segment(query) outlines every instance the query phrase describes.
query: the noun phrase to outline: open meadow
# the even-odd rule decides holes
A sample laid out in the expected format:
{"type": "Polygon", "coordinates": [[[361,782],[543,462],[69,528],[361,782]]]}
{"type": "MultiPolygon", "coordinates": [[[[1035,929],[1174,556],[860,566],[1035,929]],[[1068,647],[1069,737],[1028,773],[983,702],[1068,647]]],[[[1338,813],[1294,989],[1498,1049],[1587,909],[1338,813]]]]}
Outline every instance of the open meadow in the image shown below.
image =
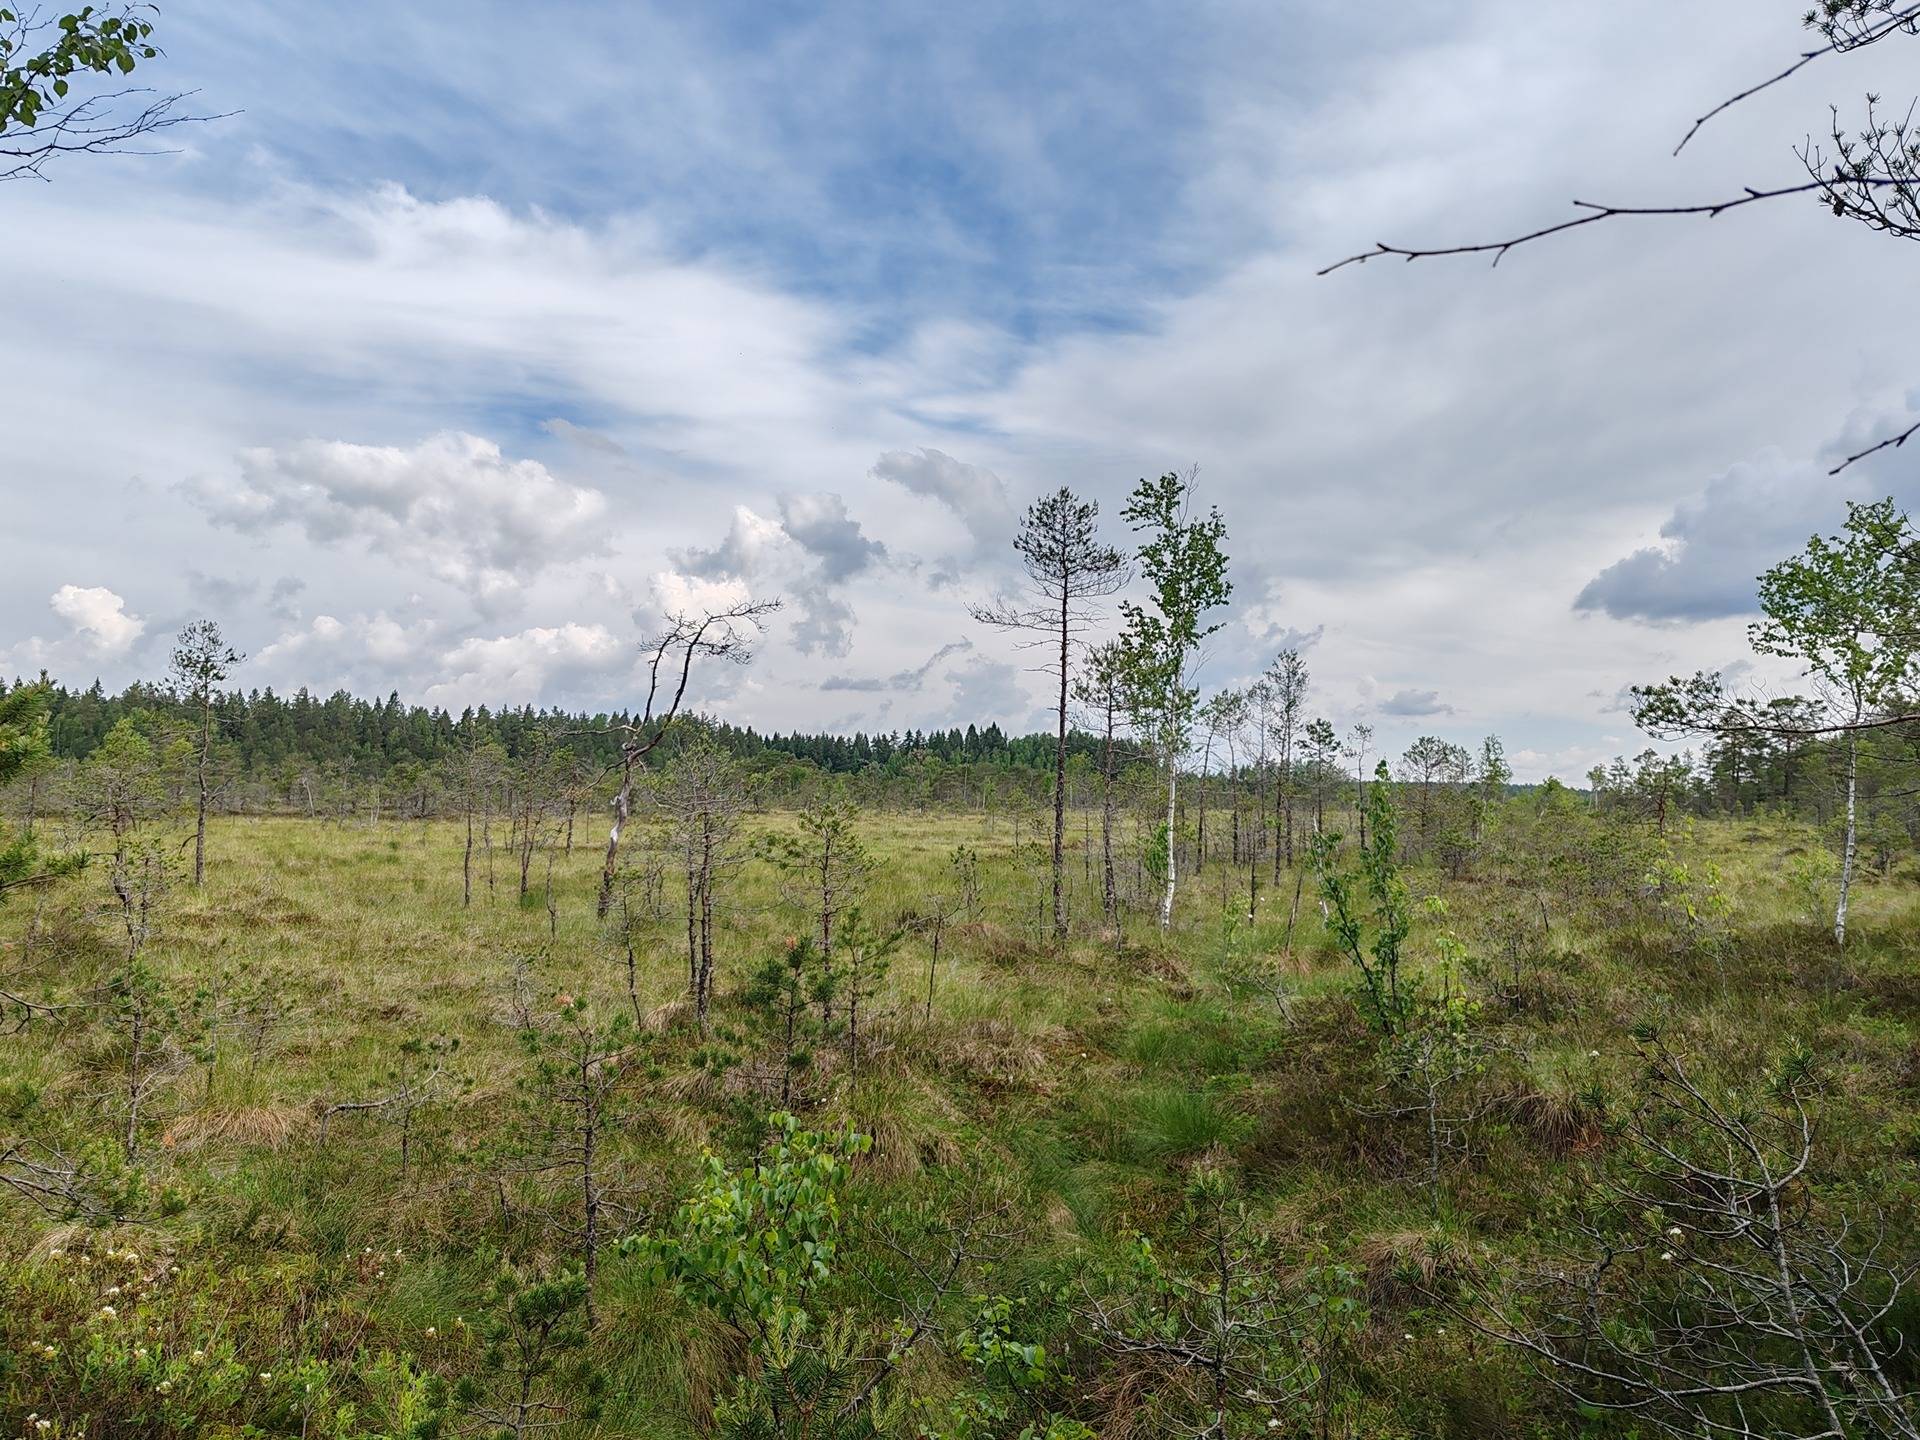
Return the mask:
{"type": "Polygon", "coordinates": [[[1085,923],[1062,951],[1045,935],[1046,852],[992,813],[864,812],[858,835],[874,862],[841,953],[867,946],[860,983],[782,1007],[776,971],[819,920],[758,836],[805,834],[792,813],[753,813],[714,916],[714,986],[704,1036],[690,1002],[685,878],[634,850],[607,921],[594,916],[601,850],[583,824],[569,854],[555,829],[532,856],[525,900],[511,850],[475,853],[471,904],[462,904],[465,827],[450,821],[223,817],[210,827],[206,886],[156,885],[135,943],[102,863],[0,907],[0,984],[13,998],[0,1048],[0,1420],[29,1436],[407,1436],[474,1428],[559,1435],[1163,1435],[1436,1436],[1633,1435],[1635,1418],[1577,1409],[1500,1330],[1543,1321],[1535,1274],[1591,1257],[1609,1179],[1636,1155],[1634,1125],[1663,1054],[1760,1104],[1784,1063],[1817,1120],[1815,1157],[1796,1197],[1908,1234],[1920,1140],[1920,890],[1903,870],[1860,886],[1847,949],[1836,950],[1803,867],[1813,832],[1776,820],[1690,821],[1617,889],[1591,856],[1609,828],[1566,792],[1510,798],[1488,823],[1520,850],[1589,855],[1584,872],[1486,854],[1455,877],[1415,865],[1401,985],[1440,997],[1442,1046],[1408,1060],[1380,1030],[1309,874],[1290,945],[1291,871],[1245,916],[1246,867],[1215,855],[1188,883],[1169,933],[1134,915],[1123,939],[1085,923]],[[778,1217],[736,1252],[728,1215],[778,1217]],[[865,1431],[834,1417],[866,1385],[865,1431]],[[591,1263],[590,1297],[556,1281],[591,1263]]]}

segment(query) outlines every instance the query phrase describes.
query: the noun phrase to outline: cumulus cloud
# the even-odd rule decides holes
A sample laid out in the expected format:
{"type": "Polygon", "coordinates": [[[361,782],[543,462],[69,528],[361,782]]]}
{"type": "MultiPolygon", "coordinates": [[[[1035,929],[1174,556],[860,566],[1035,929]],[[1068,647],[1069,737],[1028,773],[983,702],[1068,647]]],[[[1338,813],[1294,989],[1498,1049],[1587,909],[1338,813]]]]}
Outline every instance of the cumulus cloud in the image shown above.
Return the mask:
{"type": "Polygon", "coordinates": [[[495,442],[463,432],[442,432],[407,448],[312,440],[286,449],[257,448],[241,452],[237,477],[193,481],[187,491],[216,523],[253,535],[289,526],[316,544],[366,547],[452,584],[485,606],[516,599],[529,578],[563,561],[604,551],[605,500],[598,491],[563,482],[536,461],[507,459],[495,442]]]}
{"type": "Polygon", "coordinates": [[[0,674],[30,675],[44,669],[58,679],[78,680],[83,668],[126,659],[146,630],[146,620],[128,611],[123,597],[107,587],[83,587],[69,583],[59,587],[48,597],[48,607],[67,626],[64,634],[51,637],[31,635],[0,654],[0,674]]]}
{"type": "Polygon", "coordinates": [[[404,621],[384,612],[343,617],[320,614],[261,649],[251,665],[262,676],[287,688],[300,683],[322,693],[341,687],[370,695],[397,689],[411,700],[458,710],[465,705],[551,703],[564,695],[584,704],[616,693],[637,660],[637,648],[602,624],[570,622],[493,635],[452,636],[433,620],[404,621]]]}
{"type": "Polygon", "coordinates": [[[727,532],[717,544],[709,548],[688,547],[674,552],[674,558],[684,572],[700,577],[746,579],[761,578],[791,559],[788,549],[792,542],[779,522],[759,514],[744,504],[734,505],[727,532]]]}
{"type": "Polygon", "coordinates": [[[679,550],[674,558],[688,574],[711,579],[727,578],[779,587],[795,606],[791,640],[801,653],[841,656],[850,650],[857,617],[840,587],[886,558],[885,546],[867,537],[839,494],[820,493],[787,495],[779,501],[781,519],[773,520],[744,505],[735,505],[727,532],[714,547],[679,550]]]}
{"type": "Polygon", "coordinates": [[[958,460],[939,449],[923,448],[916,450],[892,450],[879,455],[869,474],[944,506],[961,521],[979,548],[1003,548],[1013,536],[1016,518],[1003,481],[994,471],[958,460]]]}
{"type": "Polygon", "coordinates": [[[739,577],[715,578],[673,570],[664,570],[654,574],[650,580],[651,611],[644,610],[635,617],[650,626],[677,616],[696,616],[706,612],[721,611],[747,603],[753,597],[749,586],[739,577]]]}
{"type": "Polygon", "coordinates": [[[1815,528],[1831,528],[1841,489],[1805,460],[1789,460],[1776,452],[1733,467],[1713,479],[1701,494],[1682,501],[1660,528],[1660,543],[1635,550],[1591,578],[1573,601],[1576,611],[1605,613],[1617,619],[1656,623],[1690,622],[1747,614],[1756,610],[1756,578],[1762,570],[1799,547],[1815,528]]]}
{"type": "Polygon", "coordinates": [[[780,502],[782,525],[787,535],[819,561],[821,577],[831,583],[841,582],[886,559],[886,546],[865,536],[860,523],[852,518],[842,497],[835,493],[785,495],[780,502]]]}
{"type": "Polygon", "coordinates": [[[1920,491],[1907,470],[1879,462],[1828,475],[1833,462],[1913,423],[1914,414],[1904,405],[1892,413],[1877,409],[1856,415],[1819,457],[1790,457],[1774,449],[1717,474],[1701,491],[1680,501],[1660,527],[1658,544],[1638,548],[1591,578],[1574,600],[1574,610],[1651,624],[1682,624],[1751,614],[1757,611],[1757,576],[1801,548],[1812,534],[1834,533],[1844,519],[1844,502],[1886,496],[1920,498],[1920,491]]]}
{"type": "Polygon", "coordinates": [[[51,594],[49,605],[56,615],[66,621],[89,655],[98,658],[113,658],[126,654],[145,630],[145,620],[126,611],[126,600],[107,587],[82,587],[67,583],[51,594]]]}
{"type": "Polygon", "coordinates": [[[513,634],[485,638],[473,637],[460,641],[441,657],[438,666],[445,677],[425,690],[426,703],[443,705],[536,703],[549,694],[590,692],[599,689],[602,681],[633,665],[635,651],[602,625],[569,622],[558,626],[529,628],[513,634]]]}
{"type": "Polygon", "coordinates": [[[342,618],[324,613],[316,615],[305,626],[285,633],[259,651],[252,662],[261,674],[319,690],[353,686],[355,682],[391,685],[402,677],[413,678],[429,665],[437,630],[430,620],[406,624],[383,612],[342,618]]]}
{"type": "Polygon", "coordinates": [[[1403,688],[1378,703],[1380,712],[1387,715],[1410,718],[1449,714],[1453,713],[1453,707],[1442,702],[1436,690],[1403,688]]]}

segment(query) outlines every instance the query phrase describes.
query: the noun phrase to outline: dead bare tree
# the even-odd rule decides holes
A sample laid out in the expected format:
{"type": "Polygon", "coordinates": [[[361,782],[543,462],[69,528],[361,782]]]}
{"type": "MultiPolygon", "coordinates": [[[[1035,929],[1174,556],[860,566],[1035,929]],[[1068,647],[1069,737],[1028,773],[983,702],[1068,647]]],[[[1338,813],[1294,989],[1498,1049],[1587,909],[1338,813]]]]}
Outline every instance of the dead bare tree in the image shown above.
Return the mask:
{"type": "Polygon", "coordinates": [[[1920,1434],[1914,1401],[1888,1363],[1900,1343],[1885,1324],[1916,1267],[1890,1248],[1900,1231],[1877,1215],[1869,1228],[1823,1206],[1815,1188],[1816,1127],[1808,1105],[1811,1063],[1806,1055],[1789,1057],[1775,1076],[1743,1093],[1708,1085],[1665,1048],[1651,1044],[1642,1103],[1627,1127],[1635,1153],[1588,1226],[1597,1257],[1544,1278],[1548,1319],[1529,1325],[1487,1301],[1471,1322],[1546,1362],[1551,1379],[1589,1406],[1629,1414],[1638,1422],[1671,1436],[1763,1440],[1915,1440],[1920,1434]]]}
{"type": "Polygon", "coordinates": [[[704,736],[675,756],[657,793],[657,803],[666,816],[675,848],[684,863],[689,996],[700,1032],[706,1034],[715,974],[714,940],[718,891],[722,877],[739,866],[745,857],[740,834],[746,801],[743,776],[733,758],[704,736]]]}
{"type": "Polygon", "coordinates": [[[648,647],[648,691],[639,716],[611,727],[621,736],[620,783],[612,803],[612,817],[595,916],[604,921],[610,907],[622,831],[631,815],[637,767],[665,738],[681,711],[694,665],[699,658],[745,664],[751,660],[753,639],[763,621],[780,608],[780,600],[746,600],[720,611],[706,611],[697,617],[674,614],[648,647]]]}

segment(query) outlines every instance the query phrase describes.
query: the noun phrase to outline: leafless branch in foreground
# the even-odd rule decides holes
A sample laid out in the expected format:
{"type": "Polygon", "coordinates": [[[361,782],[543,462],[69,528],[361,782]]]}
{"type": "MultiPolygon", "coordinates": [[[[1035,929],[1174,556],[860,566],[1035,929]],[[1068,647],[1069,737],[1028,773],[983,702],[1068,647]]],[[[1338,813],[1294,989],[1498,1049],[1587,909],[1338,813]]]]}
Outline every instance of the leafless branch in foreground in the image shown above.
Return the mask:
{"type": "Polygon", "coordinates": [[[1656,1431],[1688,1440],[1920,1440],[1913,1398],[1888,1368],[1904,1339],[1886,1325],[1915,1267],[1888,1244],[1899,1231],[1876,1214],[1869,1229],[1823,1207],[1813,1191],[1817,1131],[1807,1103],[1809,1061],[1791,1056],[1776,1076],[1740,1092],[1706,1085],[1677,1057],[1653,1044],[1641,1104],[1626,1129],[1634,1150],[1587,1230],[1596,1257],[1540,1279],[1533,1323],[1482,1297],[1470,1323],[1545,1362],[1554,1383],[1589,1407],[1628,1414],[1656,1431]]]}

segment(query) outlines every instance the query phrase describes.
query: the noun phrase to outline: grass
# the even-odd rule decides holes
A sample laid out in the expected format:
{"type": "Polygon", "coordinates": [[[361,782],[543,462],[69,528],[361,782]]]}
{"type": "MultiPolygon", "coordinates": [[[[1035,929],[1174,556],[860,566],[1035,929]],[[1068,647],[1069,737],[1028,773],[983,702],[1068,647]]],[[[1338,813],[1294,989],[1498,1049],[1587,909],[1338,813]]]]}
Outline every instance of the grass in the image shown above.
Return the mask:
{"type": "MultiPolygon", "coordinates": [[[[1374,1051],[1309,895],[1291,951],[1280,944],[1290,884],[1253,926],[1221,914],[1212,870],[1188,887],[1171,940],[1134,921],[1122,952],[1090,925],[1059,955],[1043,945],[1045,867],[1007,822],[977,815],[872,816],[871,914],[900,916],[953,883],[949,855],[962,843],[980,851],[984,906],[948,934],[929,1018],[925,944],[911,939],[892,966],[856,1089],[830,1052],[808,1084],[811,1124],[851,1123],[875,1138],[854,1180],[861,1216],[900,1219],[989,1191],[1007,1239],[997,1272],[1054,1295],[1131,1230],[1172,1226],[1197,1168],[1221,1165],[1240,1178],[1262,1224],[1291,1255],[1337,1255],[1365,1277],[1369,1319],[1354,1351],[1350,1434],[1584,1434],[1562,1400],[1508,1354],[1436,1337],[1425,1287],[1480,1255],[1552,1250],[1584,1192],[1583,1163],[1606,1143],[1594,1096],[1632,1094],[1634,1027],[1650,1023],[1729,1074],[1754,1074],[1790,1044],[1817,1051],[1828,1095],[1829,1177],[1879,1204],[1905,1205],[1920,1134],[1920,889],[1909,867],[1861,886],[1849,951],[1837,956],[1785,874],[1817,836],[1781,822],[1699,822],[1674,843],[1692,873],[1728,901],[1712,932],[1647,907],[1622,924],[1561,919],[1520,994],[1486,998],[1479,1023],[1493,1048],[1485,1117],[1449,1170],[1440,1220],[1421,1189],[1412,1123],[1379,1114],[1374,1051]]],[[[567,996],[606,1016],[627,1008],[623,959],[592,912],[600,855],[586,842],[552,856],[553,923],[540,855],[525,905],[504,851],[461,905],[462,830],[448,823],[225,818],[212,827],[208,887],[169,894],[147,953],[190,1035],[196,1008],[242,1014],[213,1051],[193,1042],[149,1098],[141,1170],[155,1195],[140,1225],[74,1231],[16,1197],[0,1196],[0,1259],[41,1273],[54,1234],[94,1255],[124,1245],[169,1256],[183,1274],[155,1283],[148,1359],[101,1346],[98,1274],[17,1280],[0,1338],[20,1348],[57,1333],[61,1359],[0,1366],[0,1426],[54,1414],[72,1435],[191,1434],[181,1409],[154,1410],[153,1351],[193,1386],[181,1355],[199,1348],[234,1357],[234,1413],[265,1434],[375,1434],[373,1415],[426,1412],[434,1385],[482,1365],[473,1330],[501,1258],[553,1262],[569,1252],[556,1189],[506,1160],[529,1072],[515,1009],[550,1018],[567,996]],[[324,1110],[389,1095],[409,1041],[457,1041],[451,1085],[422,1114],[407,1175],[390,1112],[324,1110]],[[326,1363],[361,1418],[325,1427],[277,1386],[303,1359],[326,1363]],[[149,1409],[112,1414],[99,1397],[140,1393],[149,1409]]],[[[712,1052],[751,1057],[755,1031],[737,996],[747,970],[807,923],[757,859],[724,885],[716,1037],[706,1048],[672,1009],[685,987],[684,939],[671,908],[645,929],[638,999],[666,1028],[646,1038],[646,1072],[621,1095],[604,1143],[616,1231],[659,1224],[693,1181],[703,1146],[736,1160],[753,1153],[767,1097],[712,1052]]],[[[605,1268],[593,1358],[609,1381],[598,1434],[705,1435],[743,1360],[737,1338],[615,1261],[605,1268]]],[[[119,1052],[87,1010],[40,1019],[0,1043],[0,1132],[112,1157],[119,1052]]],[[[0,988],[86,1006],[117,962],[112,900],[98,866],[74,883],[0,908],[0,988]]],[[[1120,1434],[1146,1380],[1089,1349],[1064,1303],[1033,1318],[1074,1361],[1051,1403],[1120,1434]]],[[[1415,874],[1416,890],[1444,893],[1469,948],[1489,954],[1501,897],[1485,878],[1415,874]]],[[[906,1371],[905,1390],[943,1404],[960,1380],[932,1357],[906,1371]]],[[[886,1308],[853,1267],[842,1298],[868,1315],[886,1308]]],[[[1420,966],[1434,954],[1426,921],[1412,946],[1420,966]]],[[[1074,868],[1076,910],[1093,893],[1074,868]]]]}

